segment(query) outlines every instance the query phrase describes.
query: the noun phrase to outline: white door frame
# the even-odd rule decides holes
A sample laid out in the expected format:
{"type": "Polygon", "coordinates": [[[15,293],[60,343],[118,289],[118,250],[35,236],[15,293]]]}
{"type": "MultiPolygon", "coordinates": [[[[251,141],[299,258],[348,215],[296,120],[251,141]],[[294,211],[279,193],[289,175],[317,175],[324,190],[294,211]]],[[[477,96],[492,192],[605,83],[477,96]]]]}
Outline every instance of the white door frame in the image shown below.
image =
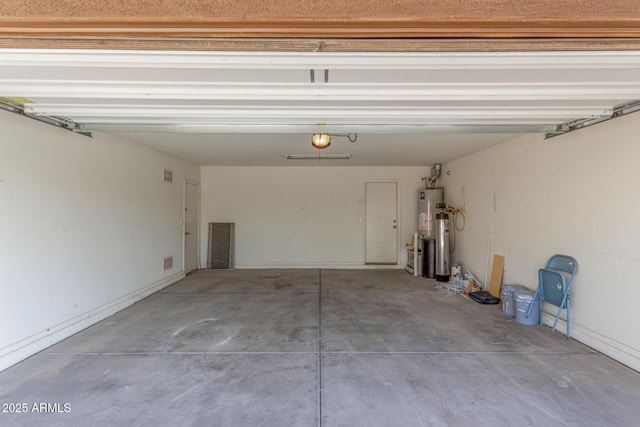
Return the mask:
{"type": "MultiPolygon", "coordinates": [[[[401,229],[402,225],[401,220],[401,204],[399,203],[401,190],[400,186],[402,181],[399,179],[364,179],[362,186],[362,202],[361,206],[362,212],[361,230],[362,236],[362,265],[368,265],[366,261],[366,187],[367,183],[396,183],[396,223],[397,227],[396,232],[396,265],[400,265],[401,261],[401,229]]],[[[382,267],[390,268],[393,265],[389,264],[390,265],[382,265],[382,267]]],[[[370,266],[375,267],[375,264],[370,266]]]]}
{"type": "Polygon", "coordinates": [[[200,260],[200,223],[201,213],[200,186],[200,182],[195,180],[185,179],[183,186],[183,202],[182,235],[183,273],[186,272],[186,203],[187,185],[196,185],[198,189],[197,207],[196,236],[196,269],[200,269],[201,265],[200,260]]]}

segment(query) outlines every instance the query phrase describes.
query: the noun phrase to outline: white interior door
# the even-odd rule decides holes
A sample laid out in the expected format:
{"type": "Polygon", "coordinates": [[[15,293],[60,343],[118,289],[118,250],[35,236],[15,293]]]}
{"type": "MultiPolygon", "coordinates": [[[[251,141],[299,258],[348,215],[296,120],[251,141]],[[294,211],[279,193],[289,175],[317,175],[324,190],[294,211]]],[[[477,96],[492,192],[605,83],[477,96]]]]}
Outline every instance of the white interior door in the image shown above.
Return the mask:
{"type": "Polygon", "coordinates": [[[186,274],[197,269],[199,264],[198,249],[199,213],[199,183],[185,181],[185,201],[184,224],[184,268],[186,274]]]}
{"type": "Polygon", "coordinates": [[[365,263],[370,264],[397,264],[397,182],[366,182],[365,187],[365,221],[366,225],[365,240],[365,263]]]}

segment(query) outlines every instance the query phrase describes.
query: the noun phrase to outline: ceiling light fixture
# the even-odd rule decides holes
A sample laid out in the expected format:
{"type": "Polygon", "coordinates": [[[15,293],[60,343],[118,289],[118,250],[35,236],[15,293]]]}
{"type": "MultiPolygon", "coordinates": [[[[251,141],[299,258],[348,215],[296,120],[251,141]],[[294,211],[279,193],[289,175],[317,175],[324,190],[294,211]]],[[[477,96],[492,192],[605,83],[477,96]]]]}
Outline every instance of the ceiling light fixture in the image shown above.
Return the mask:
{"type": "Polygon", "coordinates": [[[312,135],[312,145],[314,148],[323,149],[329,147],[331,142],[331,137],[343,137],[348,138],[350,142],[354,143],[357,139],[357,133],[338,134],[320,133],[316,133],[312,135]]]}
{"type": "Polygon", "coordinates": [[[312,146],[319,149],[323,149],[329,147],[331,142],[331,135],[326,133],[316,133],[314,135],[313,133],[311,140],[312,142],[312,146]]]}

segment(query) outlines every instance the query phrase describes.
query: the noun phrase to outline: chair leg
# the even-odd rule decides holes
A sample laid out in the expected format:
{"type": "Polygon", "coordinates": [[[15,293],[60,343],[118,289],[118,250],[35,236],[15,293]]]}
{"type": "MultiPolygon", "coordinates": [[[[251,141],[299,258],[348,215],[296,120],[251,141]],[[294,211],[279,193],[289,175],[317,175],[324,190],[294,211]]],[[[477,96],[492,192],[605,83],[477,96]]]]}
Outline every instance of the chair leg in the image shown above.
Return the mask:
{"type": "Polygon", "coordinates": [[[536,299],[537,295],[537,290],[535,294],[534,292],[534,295],[529,305],[526,314],[527,319],[530,315],[536,299]]]}
{"type": "Polygon", "coordinates": [[[539,322],[540,326],[543,326],[544,322],[543,321],[543,299],[540,293],[539,304],[539,322]]]}
{"type": "MultiPolygon", "coordinates": [[[[540,302],[539,307],[541,310],[542,303],[541,292],[540,294],[539,289],[537,289],[528,308],[526,316],[528,319],[531,314],[533,308],[537,298],[540,302]]],[[[542,322],[540,322],[541,327],[542,326],[542,322]]]]}
{"type": "Polygon", "coordinates": [[[561,311],[562,313],[562,308],[561,306],[558,310],[558,312],[555,319],[552,330],[553,331],[555,332],[560,317],[561,311]]]}
{"type": "Polygon", "coordinates": [[[553,329],[554,332],[555,331],[562,311],[565,307],[567,310],[567,336],[569,337],[570,332],[569,329],[569,308],[568,293],[565,293],[562,302],[559,307],[554,324],[553,329]]]}
{"type": "Polygon", "coordinates": [[[567,339],[570,339],[570,307],[568,299],[566,302],[567,318],[567,339]]]}

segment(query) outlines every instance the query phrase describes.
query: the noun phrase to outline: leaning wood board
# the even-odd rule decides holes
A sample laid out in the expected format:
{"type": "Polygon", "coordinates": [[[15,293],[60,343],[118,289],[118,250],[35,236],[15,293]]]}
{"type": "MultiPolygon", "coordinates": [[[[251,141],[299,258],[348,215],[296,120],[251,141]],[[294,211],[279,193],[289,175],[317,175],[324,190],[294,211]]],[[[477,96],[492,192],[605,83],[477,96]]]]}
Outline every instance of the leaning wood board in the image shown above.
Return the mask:
{"type": "Polygon", "coordinates": [[[505,258],[499,255],[494,256],[493,266],[490,285],[489,290],[490,295],[500,299],[502,281],[503,277],[505,258]]]}

